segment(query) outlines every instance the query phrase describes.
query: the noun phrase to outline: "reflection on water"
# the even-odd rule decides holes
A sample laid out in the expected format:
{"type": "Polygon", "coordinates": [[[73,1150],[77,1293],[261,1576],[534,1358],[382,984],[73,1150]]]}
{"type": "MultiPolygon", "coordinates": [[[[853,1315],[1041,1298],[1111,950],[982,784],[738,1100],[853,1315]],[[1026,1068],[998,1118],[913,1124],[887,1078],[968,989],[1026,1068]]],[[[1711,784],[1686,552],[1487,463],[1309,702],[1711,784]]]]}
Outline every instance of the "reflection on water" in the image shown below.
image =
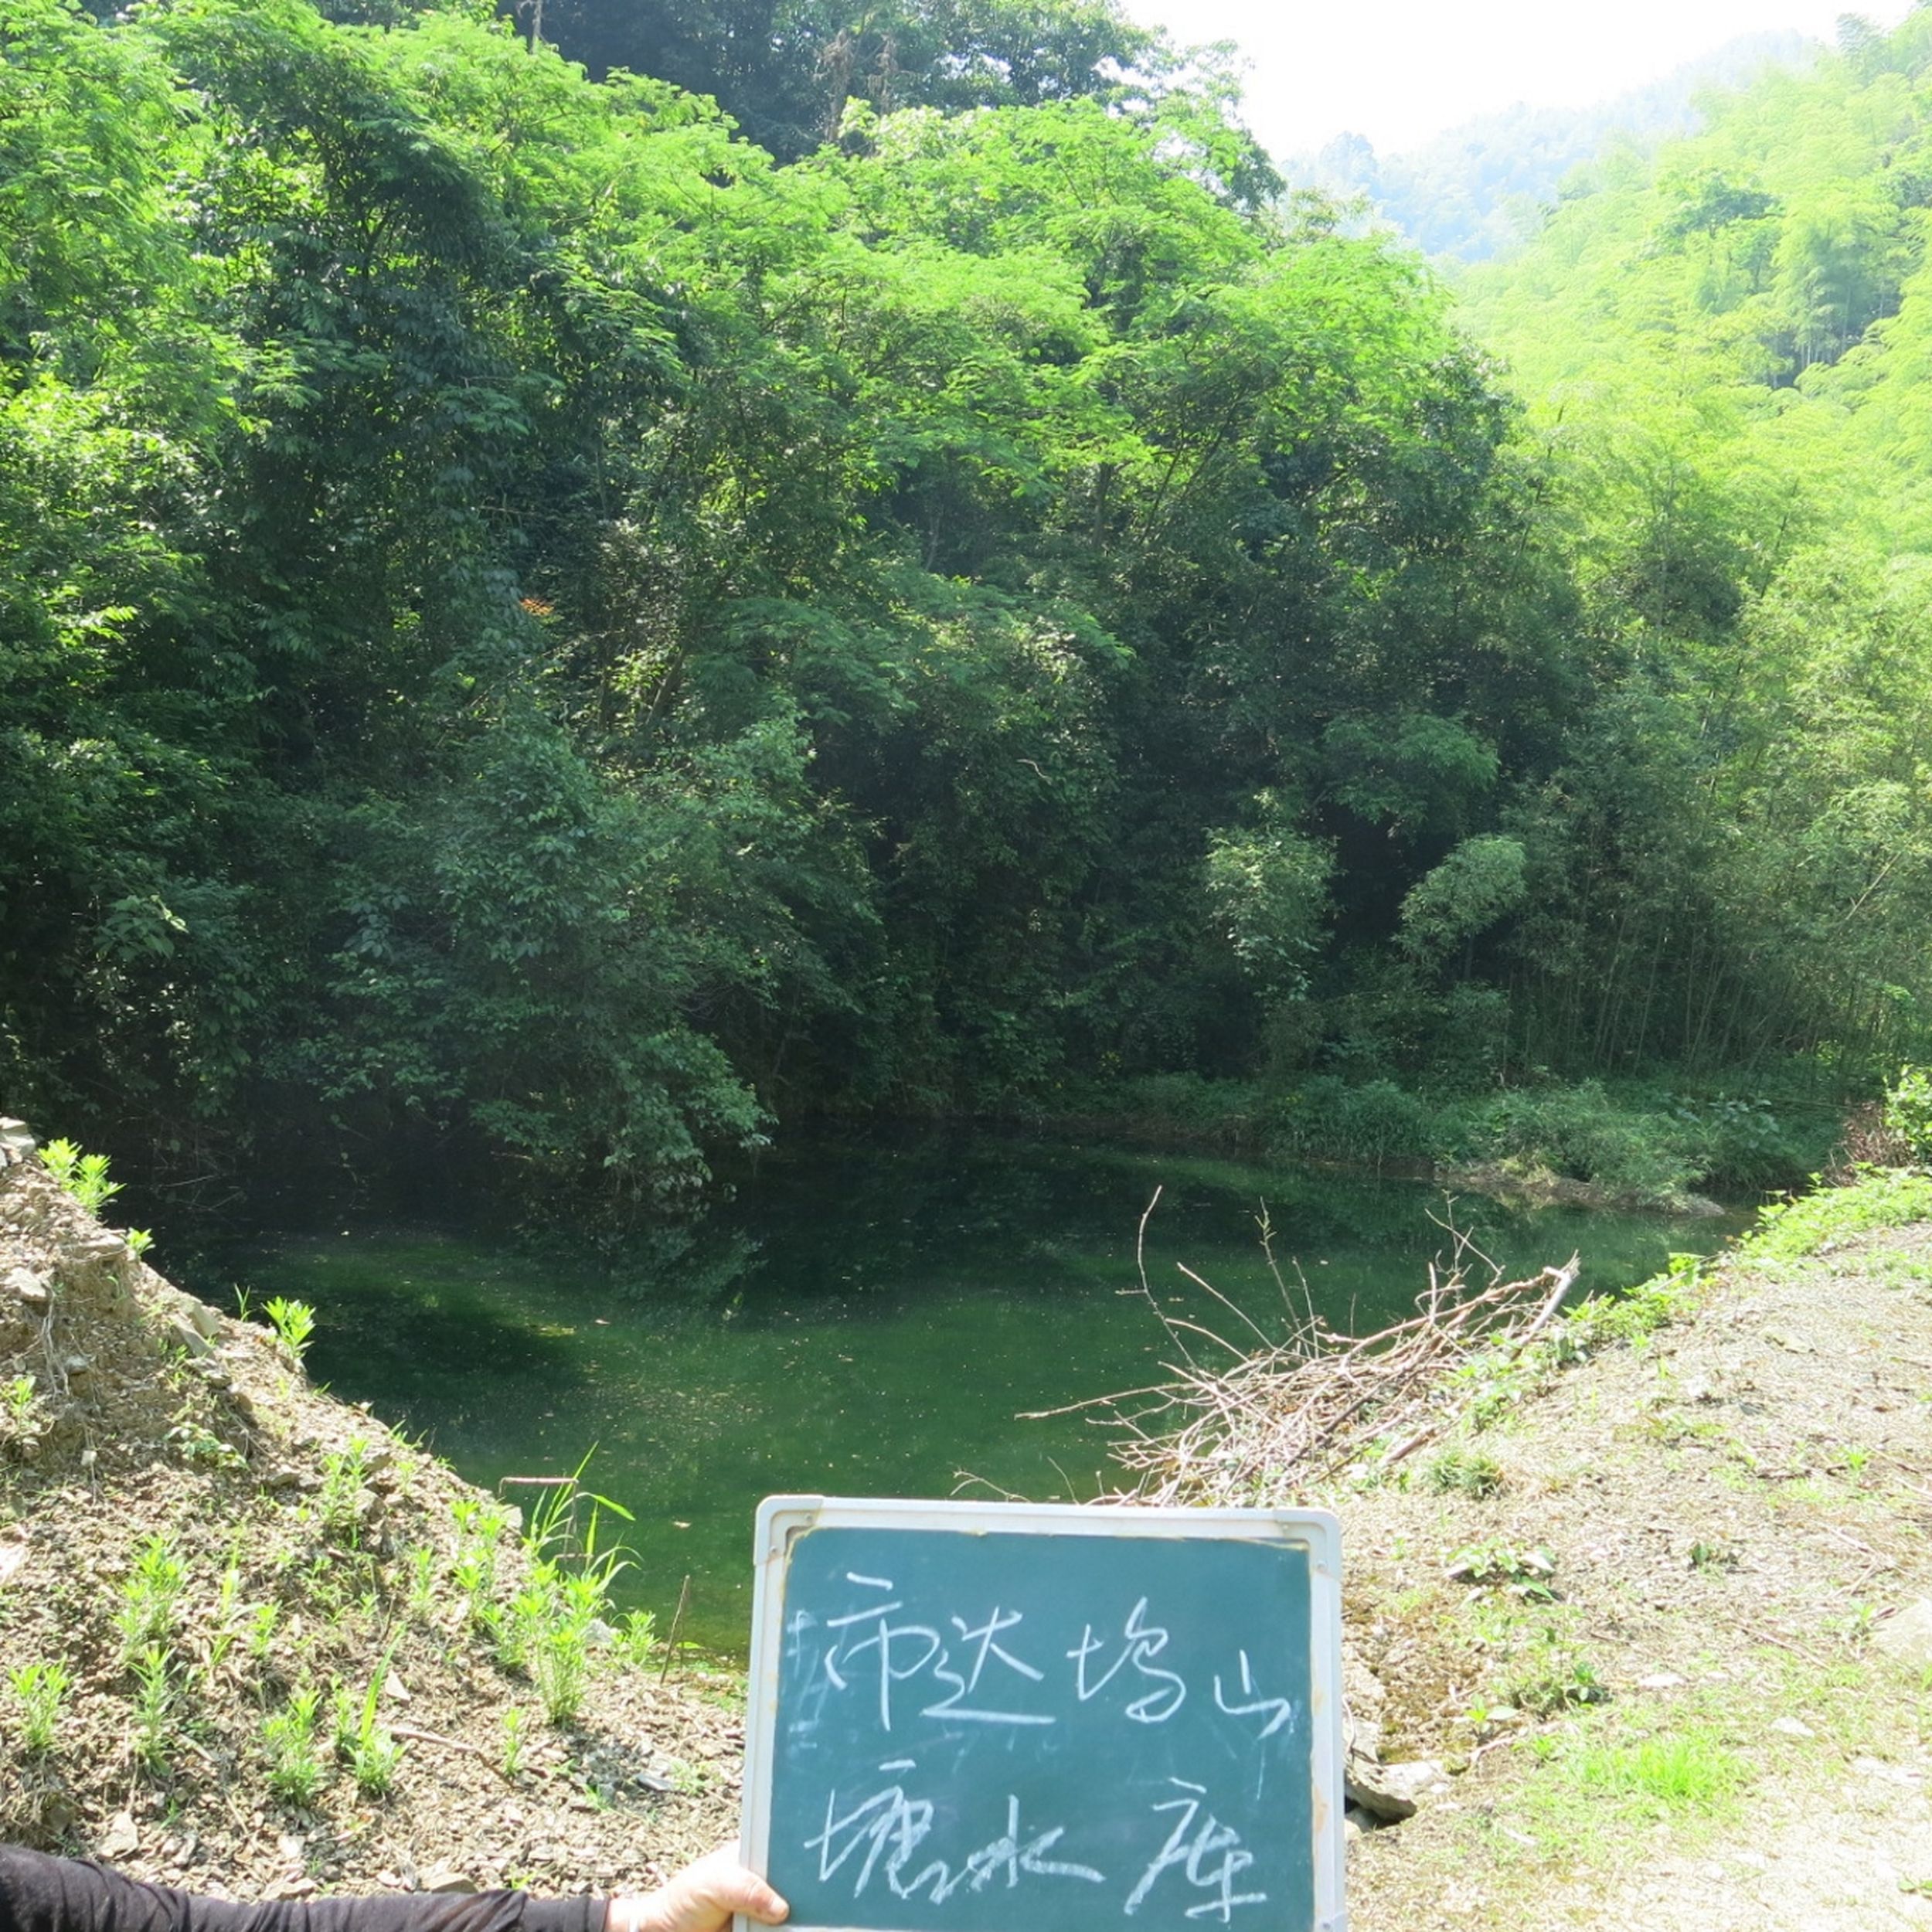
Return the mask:
{"type": "MultiPolygon", "coordinates": [[[[428,1440],[472,1481],[567,1471],[595,1444],[592,1485],[634,1512],[631,1598],[667,1618],[689,1575],[686,1634],[734,1653],[747,1641],[752,1512],[767,1492],[1088,1497],[1107,1481],[1107,1434],[1090,1412],[1017,1419],[1158,1380],[1175,1349],[1138,1286],[1135,1230],[1158,1186],[1144,1251],[1148,1284],[1167,1314],[1234,1341],[1281,1334],[1303,1287],[1338,1325],[1377,1325],[1407,1311],[1430,1258],[1451,1253],[1451,1227],[1512,1274],[1583,1253],[1585,1288],[1619,1287],[1655,1271],[1672,1249],[1713,1246],[1725,1225],[1556,1209],[1526,1214],[1417,1185],[1131,1151],[979,1138],[821,1148],[770,1161],[734,1206],[618,1265],[563,1243],[534,1255],[471,1231],[338,1223],[325,1233],[264,1235],[222,1272],[316,1305],[313,1376],[428,1440]],[[1270,1270],[1257,1224],[1266,1213],[1279,1270],[1270,1270]],[[1225,1307],[1185,1278],[1183,1263],[1234,1304],[1225,1307]]],[[[1196,1334],[1189,1343],[1206,1359],[1217,1345],[1196,1334]]]]}

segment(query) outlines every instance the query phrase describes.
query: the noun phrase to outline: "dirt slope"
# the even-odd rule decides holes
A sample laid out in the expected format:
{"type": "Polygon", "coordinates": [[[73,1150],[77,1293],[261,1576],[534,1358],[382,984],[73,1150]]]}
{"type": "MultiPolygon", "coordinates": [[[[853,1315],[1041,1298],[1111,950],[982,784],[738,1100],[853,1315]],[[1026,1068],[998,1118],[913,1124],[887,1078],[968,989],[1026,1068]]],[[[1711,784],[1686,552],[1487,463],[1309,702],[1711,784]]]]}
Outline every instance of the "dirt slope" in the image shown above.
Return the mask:
{"type": "Polygon", "coordinates": [[[366,1414],[311,1390],[291,1352],[266,1328],[230,1319],[172,1287],[56,1186],[16,1138],[0,1164],[0,1835],[49,1849],[105,1853],[138,1873],[241,1896],[512,1881],[556,1893],[638,1886],[734,1832],[741,1730],[733,1680],[638,1668],[607,1620],[536,1604],[526,1551],[485,1498],[366,1414]],[[315,1692],[313,1792],[291,1795],[289,1713],[315,1692]],[[587,1675],[577,1719],[553,1725],[539,1684],[580,1663],[587,1675]],[[70,1681],[44,1739],[33,1738],[32,1682],[56,1666],[70,1681]],[[403,1748],[385,1791],[381,1761],[391,1742],[403,1748]],[[336,1744],[338,1689],[349,1749],[336,1744]]]}
{"type": "Polygon", "coordinates": [[[1385,1757],[1432,1757],[1452,1775],[1412,1821],[1359,1837],[1351,1851],[1351,1923],[1360,1932],[1429,1925],[1637,1927],[1717,1932],[1932,1926],[1932,1238],[1925,1224],[1865,1227],[1932,1206],[1925,1182],[1877,1182],[1807,1207],[1818,1250],[1797,1226],[1773,1232],[1765,1253],[1731,1260],[1655,1298],[1662,1324],[1494,1404],[1490,1418],[1406,1484],[1346,1498],[1351,1630],[1386,1689],[1385,1757]]]}

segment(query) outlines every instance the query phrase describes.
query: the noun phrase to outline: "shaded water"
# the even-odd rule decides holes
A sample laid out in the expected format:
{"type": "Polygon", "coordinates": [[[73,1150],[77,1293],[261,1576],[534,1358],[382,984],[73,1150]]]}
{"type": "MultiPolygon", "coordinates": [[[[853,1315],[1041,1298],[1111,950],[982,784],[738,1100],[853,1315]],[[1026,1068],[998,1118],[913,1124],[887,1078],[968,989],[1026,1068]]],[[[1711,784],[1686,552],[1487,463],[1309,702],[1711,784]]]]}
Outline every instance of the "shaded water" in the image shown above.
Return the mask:
{"type": "Polygon", "coordinates": [[[1097,1147],[980,1139],[821,1148],[769,1161],[738,1202],[653,1265],[611,1266],[586,1250],[534,1256],[474,1230],[337,1223],[325,1233],[264,1234],[222,1268],[257,1294],[297,1295],[318,1309],[314,1378],[418,1434],[474,1482],[570,1471],[594,1444],[590,1485],[634,1512],[629,1597],[668,1621],[686,1575],[692,1580],[684,1634],[717,1649],[741,1653],[748,1634],[751,1515],[760,1497],[779,1490],[871,1495],[1012,1493],[1032,1499],[1090,1496],[1107,1481],[1107,1436],[1089,1413],[1017,1418],[1157,1381],[1175,1349],[1138,1284],[1135,1230],[1158,1185],[1145,1249],[1148,1283],[1170,1315],[1252,1341],[1242,1319],[1185,1278],[1184,1262],[1272,1338],[1284,1329],[1284,1294],[1260,1248],[1256,1218],[1265,1202],[1285,1284],[1338,1322],[1376,1325],[1407,1311],[1430,1257],[1449,1250],[1444,1215],[1512,1274],[1583,1253],[1584,1288],[1621,1287],[1655,1271],[1672,1250],[1713,1246],[1726,1224],[1563,1209],[1521,1213],[1419,1185],[1097,1147]]]}

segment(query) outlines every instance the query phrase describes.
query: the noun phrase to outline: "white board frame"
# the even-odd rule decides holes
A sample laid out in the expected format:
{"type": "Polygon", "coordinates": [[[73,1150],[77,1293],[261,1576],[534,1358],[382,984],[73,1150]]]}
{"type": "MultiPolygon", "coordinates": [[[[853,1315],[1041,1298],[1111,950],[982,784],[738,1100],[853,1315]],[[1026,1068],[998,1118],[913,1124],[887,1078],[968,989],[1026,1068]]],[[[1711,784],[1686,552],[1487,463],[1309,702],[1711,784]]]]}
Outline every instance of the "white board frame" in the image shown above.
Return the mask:
{"type": "MultiPolygon", "coordinates": [[[[1185,1539],[1274,1539],[1307,1550],[1308,1560],[1315,1932],[1346,1932],[1343,1776],[1345,1764],[1342,1648],[1342,1554],[1339,1520],[1328,1511],[832,1498],[806,1494],[768,1496],[757,1510],[754,1549],[755,1573],[740,1832],[740,1858],[756,1872],[767,1872],[787,1556],[792,1536],[809,1529],[842,1528],[1185,1539]]],[[[733,1932],[762,1932],[753,1922],[737,1915],[733,1932]]],[[[858,1928],[821,1927],[813,1932],[862,1932],[858,1928]]]]}

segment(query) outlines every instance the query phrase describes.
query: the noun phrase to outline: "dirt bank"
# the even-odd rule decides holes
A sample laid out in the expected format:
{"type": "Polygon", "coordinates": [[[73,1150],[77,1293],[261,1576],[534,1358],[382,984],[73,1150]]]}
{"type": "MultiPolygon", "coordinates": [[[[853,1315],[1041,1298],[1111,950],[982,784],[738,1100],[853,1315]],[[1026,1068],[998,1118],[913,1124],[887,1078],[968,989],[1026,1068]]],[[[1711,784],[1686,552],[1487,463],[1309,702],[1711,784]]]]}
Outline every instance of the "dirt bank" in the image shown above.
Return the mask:
{"type": "Polygon", "coordinates": [[[1349,1631],[1386,1691],[1384,1757],[1434,1760],[1450,1774],[1411,1821],[1359,1835],[1351,1850],[1351,1925],[1367,1932],[1433,1924],[1798,1931],[1932,1925],[1932,1186],[1903,1179],[1817,1196],[1719,1265],[1658,1288],[1617,1338],[1587,1346],[1587,1320],[1574,1330],[1588,1357],[1478,1401],[1469,1425],[1396,1484],[1334,1497],[1346,1522],[1349,1631]]]}
{"type": "Polygon", "coordinates": [[[531,1557],[495,1505],[367,1414],[313,1390],[288,1348],[265,1327],[231,1319],[174,1289],[77,1205],[16,1143],[0,1170],[0,1835],[44,1848],[108,1855],[136,1873],[236,1896],[520,1883],[555,1893],[636,1888],[734,1832],[741,1731],[736,1681],[627,1656],[628,1631],[532,1585],[531,1557]],[[580,1667],[580,1716],[552,1723],[546,1700],[568,1703],[580,1667]],[[311,1692],[314,1716],[305,1748],[299,1717],[311,1692]]]}

